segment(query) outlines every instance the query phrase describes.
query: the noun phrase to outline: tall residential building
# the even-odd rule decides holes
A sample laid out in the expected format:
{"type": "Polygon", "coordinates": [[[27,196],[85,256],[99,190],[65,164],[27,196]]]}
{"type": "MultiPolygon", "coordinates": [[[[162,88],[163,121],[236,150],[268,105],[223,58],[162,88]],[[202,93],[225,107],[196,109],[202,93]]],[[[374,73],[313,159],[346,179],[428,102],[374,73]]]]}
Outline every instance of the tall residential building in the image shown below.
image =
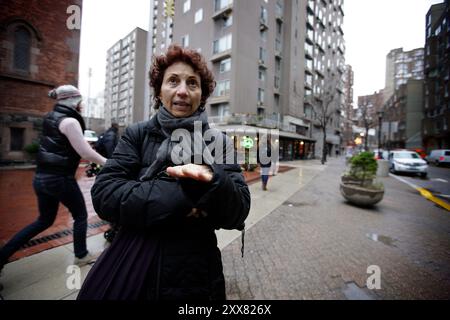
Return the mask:
{"type": "Polygon", "coordinates": [[[344,146],[353,146],[353,131],[352,129],[354,124],[355,112],[353,105],[353,101],[354,97],[353,95],[354,73],[351,65],[345,65],[345,71],[343,76],[344,88],[344,99],[345,99],[343,111],[343,134],[342,134],[344,146]]]}
{"type": "Polygon", "coordinates": [[[381,142],[384,147],[388,149],[399,148],[422,148],[422,139],[421,130],[423,115],[423,80],[417,80],[409,79],[406,84],[402,84],[385,104],[385,113],[383,117],[383,126],[381,136],[381,142]]]}
{"type": "Polygon", "coordinates": [[[133,123],[145,120],[145,88],[149,85],[146,81],[147,43],[147,31],[137,28],[132,31],[132,32],[112,46],[107,53],[107,59],[105,89],[105,125],[108,129],[113,121],[118,123],[120,127],[125,127],[133,123]]]}
{"type": "Polygon", "coordinates": [[[450,105],[449,101],[450,83],[449,79],[450,71],[450,61],[449,57],[450,43],[449,0],[445,2],[431,6],[426,16],[426,28],[425,79],[424,102],[423,141],[424,146],[427,151],[440,148],[450,148],[450,105]]]}
{"type": "Polygon", "coordinates": [[[389,52],[386,58],[386,67],[384,95],[384,103],[388,100],[395,90],[399,89],[400,85],[406,84],[408,79],[420,80],[424,79],[424,48],[419,48],[408,51],[403,51],[403,47],[398,49],[394,49],[389,52]]]}
{"type": "Polygon", "coordinates": [[[76,23],[81,20],[82,0],[72,0],[52,1],[48,0],[32,1],[19,0],[17,1],[1,1],[0,18],[0,145],[0,163],[29,160],[30,156],[23,150],[26,146],[37,142],[42,131],[42,120],[44,115],[53,109],[56,100],[48,99],[48,91],[62,84],[70,84],[78,86],[78,71],[80,44],[80,26],[76,23]]]}
{"type": "Polygon", "coordinates": [[[313,153],[320,155],[322,151],[321,131],[317,126],[317,117],[314,112],[325,99],[328,84],[333,83],[333,101],[330,106],[332,116],[327,135],[328,150],[334,153],[335,148],[340,148],[342,119],[340,113],[344,103],[343,90],[344,56],[345,50],[342,27],[343,21],[343,0],[320,1],[308,0],[272,0],[243,1],[221,0],[175,0],[154,1],[151,6],[151,52],[160,55],[171,42],[200,51],[206,59],[215,76],[217,83],[216,90],[208,102],[207,108],[211,121],[225,128],[232,123],[250,125],[280,129],[280,158],[285,159],[302,159],[313,153]]]}

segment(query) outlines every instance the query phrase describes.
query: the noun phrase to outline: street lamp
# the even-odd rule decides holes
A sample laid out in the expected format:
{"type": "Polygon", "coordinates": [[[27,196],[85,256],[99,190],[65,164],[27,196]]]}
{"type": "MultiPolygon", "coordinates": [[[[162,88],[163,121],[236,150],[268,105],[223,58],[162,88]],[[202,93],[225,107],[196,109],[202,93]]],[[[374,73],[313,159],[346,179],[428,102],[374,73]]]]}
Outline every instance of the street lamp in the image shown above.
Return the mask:
{"type": "Polygon", "coordinates": [[[382,122],[383,114],[384,114],[383,110],[380,110],[377,112],[378,116],[379,127],[378,132],[378,159],[380,159],[382,158],[381,145],[381,132],[382,122]]]}

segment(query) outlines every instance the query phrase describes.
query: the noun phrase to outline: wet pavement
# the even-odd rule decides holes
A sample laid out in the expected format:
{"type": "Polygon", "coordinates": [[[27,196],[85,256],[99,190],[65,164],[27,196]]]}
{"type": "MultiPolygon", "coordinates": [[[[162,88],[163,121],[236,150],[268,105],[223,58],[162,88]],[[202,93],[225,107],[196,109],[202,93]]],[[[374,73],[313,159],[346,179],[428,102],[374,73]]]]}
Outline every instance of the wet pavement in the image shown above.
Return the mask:
{"type": "Polygon", "coordinates": [[[393,299],[450,299],[450,213],[424,198],[409,186],[391,177],[380,178],[385,187],[385,195],[382,201],[373,208],[362,208],[351,205],[344,200],[339,191],[340,176],[346,168],[343,161],[333,159],[328,163],[328,167],[303,188],[290,197],[246,233],[245,241],[245,257],[241,258],[239,241],[234,241],[222,250],[228,298],[237,300],[346,299],[364,300],[393,299]],[[380,288],[373,285],[378,278],[380,288]]]}

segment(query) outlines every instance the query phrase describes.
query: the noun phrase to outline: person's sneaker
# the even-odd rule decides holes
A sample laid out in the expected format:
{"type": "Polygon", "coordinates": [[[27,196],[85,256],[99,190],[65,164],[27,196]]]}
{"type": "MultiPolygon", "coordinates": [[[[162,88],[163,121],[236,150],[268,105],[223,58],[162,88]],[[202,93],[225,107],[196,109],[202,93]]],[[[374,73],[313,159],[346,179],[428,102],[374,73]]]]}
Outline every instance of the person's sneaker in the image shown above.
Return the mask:
{"type": "Polygon", "coordinates": [[[75,265],[82,266],[95,263],[96,260],[100,254],[91,254],[89,251],[84,257],[80,258],[75,257],[74,262],[75,265]]]}

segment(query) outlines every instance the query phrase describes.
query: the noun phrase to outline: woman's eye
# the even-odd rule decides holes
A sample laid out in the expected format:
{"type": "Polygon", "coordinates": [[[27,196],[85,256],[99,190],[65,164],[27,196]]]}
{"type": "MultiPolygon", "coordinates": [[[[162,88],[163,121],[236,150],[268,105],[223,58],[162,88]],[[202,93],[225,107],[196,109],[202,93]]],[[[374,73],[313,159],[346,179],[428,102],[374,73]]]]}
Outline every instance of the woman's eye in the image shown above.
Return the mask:
{"type": "Polygon", "coordinates": [[[187,82],[188,86],[192,87],[196,87],[198,86],[197,81],[193,80],[190,80],[187,82]]]}
{"type": "Polygon", "coordinates": [[[168,80],[169,85],[174,86],[177,84],[177,80],[173,78],[172,78],[168,80]]]}

